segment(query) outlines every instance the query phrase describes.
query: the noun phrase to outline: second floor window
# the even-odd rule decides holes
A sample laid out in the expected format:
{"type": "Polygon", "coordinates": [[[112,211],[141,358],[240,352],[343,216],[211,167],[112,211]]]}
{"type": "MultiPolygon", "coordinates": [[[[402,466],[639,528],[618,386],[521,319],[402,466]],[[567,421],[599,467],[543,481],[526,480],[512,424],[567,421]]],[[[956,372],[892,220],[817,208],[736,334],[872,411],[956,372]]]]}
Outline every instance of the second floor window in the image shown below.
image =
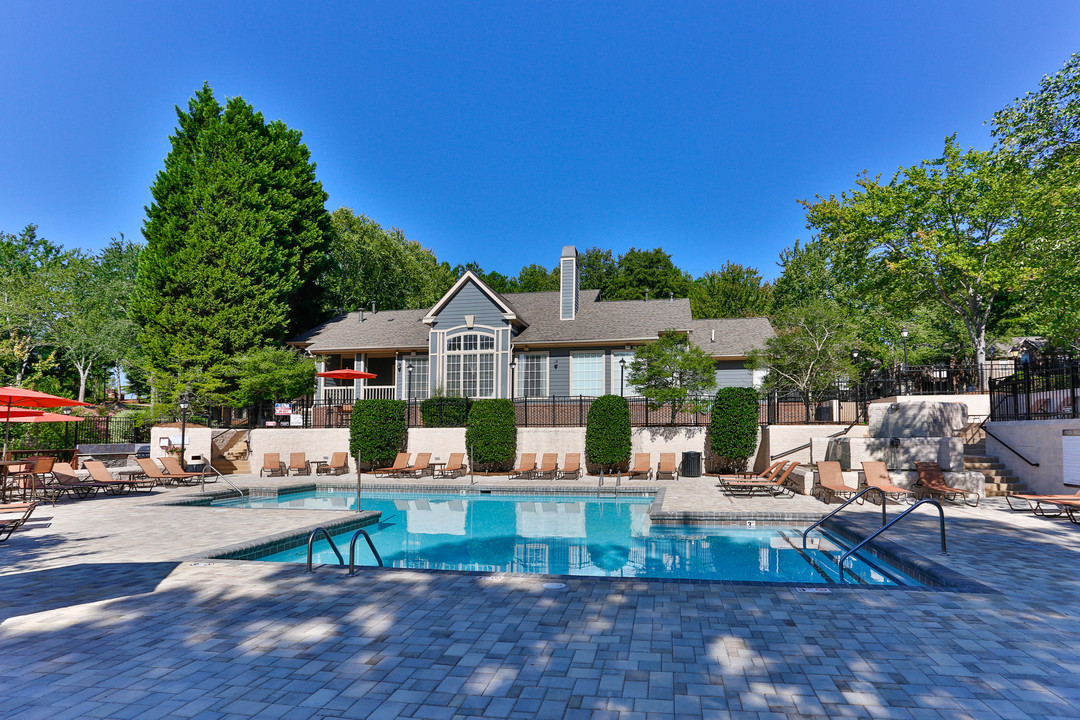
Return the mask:
{"type": "Polygon", "coordinates": [[[494,397],[495,361],[495,342],[492,336],[470,333],[449,338],[447,342],[446,361],[446,390],[449,395],[454,396],[485,398],[494,397]]]}

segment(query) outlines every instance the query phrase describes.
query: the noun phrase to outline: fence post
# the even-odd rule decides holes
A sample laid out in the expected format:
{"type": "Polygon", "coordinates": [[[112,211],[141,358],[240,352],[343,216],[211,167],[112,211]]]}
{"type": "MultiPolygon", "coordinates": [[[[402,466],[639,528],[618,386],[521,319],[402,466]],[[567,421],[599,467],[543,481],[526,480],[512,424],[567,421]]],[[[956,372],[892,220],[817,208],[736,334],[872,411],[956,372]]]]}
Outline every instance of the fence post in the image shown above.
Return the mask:
{"type": "Polygon", "coordinates": [[[1074,362],[1070,366],[1070,401],[1071,417],[1074,419],[1078,417],[1077,399],[1078,377],[1078,371],[1080,371],[1080,366],[1074,362]]]}
{"type": "Polygon", "coordinates": [[[1032,388],[1030,367],[1024,369],[1025,404],[1025,420],[1031,420],[1031,396],[1032,388]]]}
{"type": "Polygon", "coordinates": [[[579,421],[577,425],[579,427],[584,426],[583,400],[583,396],[579,394],[579,421]]]}

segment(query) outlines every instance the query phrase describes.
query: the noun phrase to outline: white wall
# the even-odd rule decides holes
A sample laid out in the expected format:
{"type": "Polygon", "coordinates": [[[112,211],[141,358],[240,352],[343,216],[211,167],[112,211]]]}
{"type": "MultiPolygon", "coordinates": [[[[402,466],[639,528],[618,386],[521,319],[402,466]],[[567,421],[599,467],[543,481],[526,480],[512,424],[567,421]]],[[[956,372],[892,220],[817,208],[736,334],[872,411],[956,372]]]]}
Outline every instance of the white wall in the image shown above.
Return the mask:
{"type": "Polygon", "coordinates": [[[942,402],[959,403],[967,405],[968,423],[979,423],[989,415],[989,394],[964,394],[962,395],[909,395],[892,397],[875,400],[874,403],[911,402],[942,402]]]}
{"type": "Polygon", "coordinates": [[[458,453],[465,452],[465,428],[409,428],[406,449],[412,454],[423,452],[432,452],[431,460],[435,462],[447,462],[451,453],[458,453]]]}
{"type": "MultiPolygon", "coordinates": [[[[771,456],[808,444],[811,446],[776,459],[797,460],[803,463],[816,462],[823,459],[830,435],[844,432],[848,425],[822,425],[773,425],[766,428],[762,439],[754,469],[760,471],[772,463],[771,456]]],[[[855,425],[846,436],[859,437],[866,435],[866,426],[855,425]]]]}
{"type": "MultiPolygon", "coordinates": [[[[1062,454],[1062,430],[1080,430],[1080,419],[1060,420],[993,422],[987,424],[986,448],[989,455],[995,456],[1009,469],[1010,473],[1019,477],[1034,494],[1071,494],[1077,491],[1077,485],[1065,485],[1065,471],[1062,454]],[[990,435],[991,432],[1029,460],[1039,463],[1039,467],[1032,467],[990,435]]],[[[1077,476],[1074,472],[1070,472],[1070,481],[1077,476]]]]}
{"type": "MultiPolygon", "coordinates": [[[[287,464],[290,452],[305,452],[308,460],[330,459],[334,452],[349,452],[349,428],[315,429],[289,428],[273,429],[255,429],[250,432],[251,468],[255,471],[262,466],[264,453],[279,453],[281,460],[287,464]]],[[[355,462],[350,458],[349,467],[350,471],[355,471],[355,462]]]]}
{"type": "MultiPolygon", "coordinates": [[[[192,456],[203,456],[208,462],[210,457],[212,430],[208,428],[192,428],[188,427],[183,434],[183,439],[186,446],[185,453],[185,460],[189,461],[192,456]]],[[[151,430],[150,452],[151,458],[159,458],[167,455],[166,451],[161,447],[161,439],[167,437],[176,439],[178,445],[182,434],[180,427],[169,427],[153,426],[151,430]]]]}

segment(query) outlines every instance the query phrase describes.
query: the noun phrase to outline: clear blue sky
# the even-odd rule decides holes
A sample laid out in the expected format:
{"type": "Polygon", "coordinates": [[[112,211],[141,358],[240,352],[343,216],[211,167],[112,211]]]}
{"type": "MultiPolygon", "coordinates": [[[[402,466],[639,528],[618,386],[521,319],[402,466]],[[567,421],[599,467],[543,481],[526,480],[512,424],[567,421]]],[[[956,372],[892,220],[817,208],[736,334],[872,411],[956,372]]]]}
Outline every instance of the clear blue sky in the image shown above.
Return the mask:
{"type": "Polygon", "coordinates": [[[16,232],[32,221],[45,236],[68,247],[97,249],[119,232],[140,240],[144,209],[175,125],[175,112],[206,79],[219,97],[241,95],[267,116],[303,131],[332,208],[348,206],[423,243],[452,264],[472,260],[510,275],[532,261],[554,267],[561,245],[663,248],[695,276],[731,260],[756,267],[771,279],[779,250],[808,235],[797,199],[843,191],[861,170],[886,174],[939,153],[945,136],[955,132],[964,146],[990,147],[988,118],[1080,50],[1080,2],[797,3],[793,2],[523,3],[216,2],[5,3],[0,8],[0,230],[16,232]]]}

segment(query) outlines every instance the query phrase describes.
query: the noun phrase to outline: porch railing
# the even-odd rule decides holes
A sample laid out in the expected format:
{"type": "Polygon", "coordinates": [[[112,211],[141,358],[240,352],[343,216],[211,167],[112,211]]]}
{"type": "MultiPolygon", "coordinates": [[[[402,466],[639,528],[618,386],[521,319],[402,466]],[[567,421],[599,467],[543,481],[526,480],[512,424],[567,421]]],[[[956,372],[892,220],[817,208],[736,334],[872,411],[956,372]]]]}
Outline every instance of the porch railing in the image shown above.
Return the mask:
{"type": "Polygon", "coordinates": [[[379,386],[365,385],[362,389],[364,399],[396,399],[396,386],[379,386]]]}

